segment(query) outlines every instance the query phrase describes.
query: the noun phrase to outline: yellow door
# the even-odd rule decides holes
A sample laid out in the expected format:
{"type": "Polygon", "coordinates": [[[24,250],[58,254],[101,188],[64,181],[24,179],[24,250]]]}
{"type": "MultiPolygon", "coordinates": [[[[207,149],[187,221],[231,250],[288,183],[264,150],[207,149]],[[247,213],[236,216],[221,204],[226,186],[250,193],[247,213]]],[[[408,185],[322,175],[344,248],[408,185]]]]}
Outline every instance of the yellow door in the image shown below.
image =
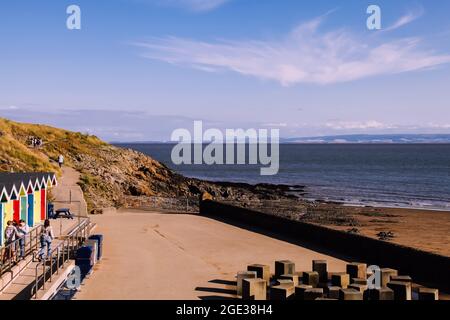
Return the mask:
{"type": "Polygon", "coordinates": [[[41,221],[41,198],[40,191],[35,191],[34,194],[34,225],[36,225],[40,223],[41,221]]]}
{"type": "Polygon", "coordinates": [[[5,204],[4,219],[4,224],[6,228],[6,222],[8,221],[12,221],[13,219],[13,200],[9,201],[5,204]]]}

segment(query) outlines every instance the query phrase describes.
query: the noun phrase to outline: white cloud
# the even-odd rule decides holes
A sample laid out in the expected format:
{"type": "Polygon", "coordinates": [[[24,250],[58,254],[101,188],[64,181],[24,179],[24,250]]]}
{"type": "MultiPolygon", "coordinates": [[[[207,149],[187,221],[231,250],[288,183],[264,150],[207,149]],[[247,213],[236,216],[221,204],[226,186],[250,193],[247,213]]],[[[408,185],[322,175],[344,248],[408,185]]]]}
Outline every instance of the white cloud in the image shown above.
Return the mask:
{"type": "Polygon", "coordinates": [[[352,81],[373,76],[402,73],[430,68],[450,62],[450,55],[426,51],[420,48],[421,38],[403,38],[388,42],[380,42],[375,37],[361,38],[345,29],[319,33],[319,27],[324,17],[300,25],[280,40],[255,40],[241,41],[225,40],[208,42],[175,37],[155,38],[148,41],[134,44],[144,49],[142,56],[151,59],[163,61],[174,65],[185,66],[208,72],[230,71],[260,79],[277,81],[286,87],[301,83],[328,84],[352,81]]]}
{"type": "Polygon", "coordinates": [[[390,31],[395,30],[408,24],[412,22],[421,17],[424,13],[423,7],[414,11],[412,11],[401,17],[392,25],[389,27],[383,30],[384,31],[390,31]]]}
{"type": "Polygon", "coordinates": [[[427,127],[435,129],[450,129],[450,123],[445,123],[441,124],[435,123],[430,123],[425,126],[426,127],[427,127]]]}
{"type": "Polygon", "coordinates": [[[212,10],[230,1],[231,0],[138,0],[142,2],[147,2],[163,6],[178,7],[186,9],[197,12],[203,12],[212,10]]]}
{"type": "Polygon", "coordinates": [[[325,127],[336,130],[356,130],[377,129],[392,129],[396,128],[396,126],[390,125],[385,124],[378,121],[372,120],[368,120],[370,121],[330,121],[325,124],[325,127]]]}
{"type": "Polygon", "coordinates": [[[14,105],[10,105],[8,106],[0,106],[0,110],[15,110],[20,109],[16,106],[14,105]]]}
{"type": "Polygon", "coordinates": [[[284,127],[288,127],[288,124],[286,123],[280,122],[282,123],[266,123],[262,124],[263,127],[278,128],[284,127]]]}

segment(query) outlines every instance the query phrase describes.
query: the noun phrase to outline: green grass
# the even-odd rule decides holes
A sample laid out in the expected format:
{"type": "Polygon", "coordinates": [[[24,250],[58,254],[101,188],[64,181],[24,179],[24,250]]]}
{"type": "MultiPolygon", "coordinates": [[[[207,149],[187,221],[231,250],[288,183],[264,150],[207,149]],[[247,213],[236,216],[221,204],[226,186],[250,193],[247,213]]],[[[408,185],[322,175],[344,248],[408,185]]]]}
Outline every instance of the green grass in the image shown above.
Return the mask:
{"type": "Polygon", "coordinates": [[[76,132],[72,132],[43,125],[19,123],[2,118],[0,118],[0,171],[48,171],[59,172],[59,169],[55,162],[59,154],[64,154],[66,161],[69,165],[71,160],[82,154],[95,156],[95,151],[99,148],[107,146],[107,144],[94,136],[76,132]],[[30,136],[38,137],[43,139],[44,144],[41,148],[37,149],[30,148],[27,141],[30,136]]]}

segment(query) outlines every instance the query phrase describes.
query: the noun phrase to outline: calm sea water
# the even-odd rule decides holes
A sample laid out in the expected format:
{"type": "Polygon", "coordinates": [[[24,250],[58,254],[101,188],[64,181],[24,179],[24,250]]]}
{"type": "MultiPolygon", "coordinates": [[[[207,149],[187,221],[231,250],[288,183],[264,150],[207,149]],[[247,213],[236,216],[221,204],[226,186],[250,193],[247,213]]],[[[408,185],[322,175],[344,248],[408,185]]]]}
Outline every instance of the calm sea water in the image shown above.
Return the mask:
{"type": "Polygon", "coordinates": [[[275,176],[260,176],[259,171],[260,166],[238,165],[174,165],[170,157],[173,144],[128,144],[119,146],[127,147],[140,151],[164,163],[171,168],[186,176],[216,181],[227,181],[251,183],[268,183],[306,186],[307,198],[327,200],[362,205],[376,205],[450,210],[450,145],[320,145],[286,144],[280,146],[280,172],[275,176]]]}

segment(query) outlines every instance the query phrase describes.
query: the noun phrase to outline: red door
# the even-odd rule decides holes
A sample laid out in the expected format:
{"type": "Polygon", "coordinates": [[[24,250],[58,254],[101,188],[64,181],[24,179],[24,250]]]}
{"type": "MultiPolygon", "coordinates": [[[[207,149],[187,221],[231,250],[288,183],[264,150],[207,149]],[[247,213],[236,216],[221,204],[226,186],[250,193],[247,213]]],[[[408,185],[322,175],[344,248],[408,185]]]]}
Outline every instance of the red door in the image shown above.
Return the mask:
{"type": "Polygon", "coordinates": [[[41,219],[43,222],[46,218],[47,209],[46,208],[46,189],[41,189],[41,219]]]}
{"type": "Polygon", "coordinates": [[[18,222],[20,219],[20,200],[14,200],[13,203],[13,220],[18,222]]]}

